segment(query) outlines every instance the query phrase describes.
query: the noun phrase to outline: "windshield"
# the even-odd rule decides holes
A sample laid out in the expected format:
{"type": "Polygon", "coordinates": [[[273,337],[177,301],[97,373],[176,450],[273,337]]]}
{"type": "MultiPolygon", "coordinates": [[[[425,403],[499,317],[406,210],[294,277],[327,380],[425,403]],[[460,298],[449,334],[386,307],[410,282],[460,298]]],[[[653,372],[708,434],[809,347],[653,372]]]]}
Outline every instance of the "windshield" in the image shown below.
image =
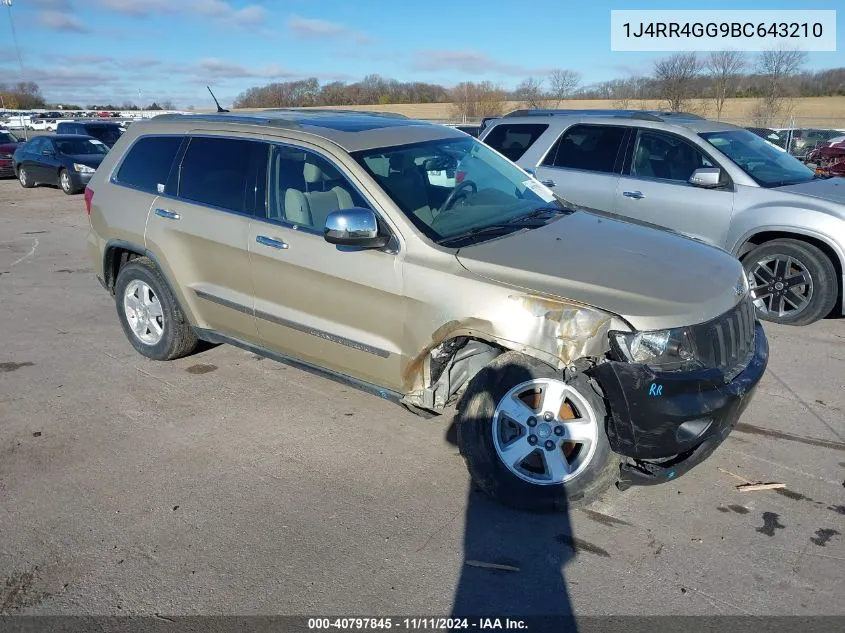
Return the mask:
{"type": "Polygon", "coordinates": [[[76,139],[64,139],[55,141],[59,153],[66,155],[103,155],[108,152],[108,148],[100,141],[86,138],[80,138],[76,139]]]}
{"type": "Polygon", "coordinates": [[[121,131],[117,125],[93,125],[91,126],[86,126],[86,132],[90,135],[109,145],[116,143],[121,134],[121,131]]]}
{"type": "MultiPolygon", "coordinates": [[[[443,242],[471,231],[513,221],[538,209],[567,209],[550,190],[486,146],[472,138],[448,138],[407,145],[356,152],[352,155],[374,178],[397,205],[422,232],[435,242],[443,242]]],[[[510,229],[515,230],[525,227],[515,224],[510,229]]]]}
{"type": "Polygon", "coordinates": [[[728,131],[701,133],[700,136],[728,157],[760,185],[764,187],[775,187],[805,182],[814,179],[814,172],[788,153],[779,150],[748,130],[730,130],[728,131]]]}
{"type": "Polygon", "coordinates": [[[0,131],[0,143],[16,143],[20,140],[12,134],[4,131],[0,131]]]}

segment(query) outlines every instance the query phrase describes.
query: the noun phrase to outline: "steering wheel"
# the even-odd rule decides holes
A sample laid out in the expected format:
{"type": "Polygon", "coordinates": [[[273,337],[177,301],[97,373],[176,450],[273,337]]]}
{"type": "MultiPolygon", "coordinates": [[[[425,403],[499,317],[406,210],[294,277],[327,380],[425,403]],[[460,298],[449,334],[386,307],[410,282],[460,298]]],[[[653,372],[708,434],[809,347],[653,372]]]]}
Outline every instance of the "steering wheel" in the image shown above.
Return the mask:
{"type": "Polygon", "coordinates": [[[471,186],[473,194],[477,193],[478,189],[477,185],[471,180],[465,180],[456,186],[446,199],[440,209],[440,213],[448,211],[454,204],[461,195],[467,195],[462,191],[471,186]]]}

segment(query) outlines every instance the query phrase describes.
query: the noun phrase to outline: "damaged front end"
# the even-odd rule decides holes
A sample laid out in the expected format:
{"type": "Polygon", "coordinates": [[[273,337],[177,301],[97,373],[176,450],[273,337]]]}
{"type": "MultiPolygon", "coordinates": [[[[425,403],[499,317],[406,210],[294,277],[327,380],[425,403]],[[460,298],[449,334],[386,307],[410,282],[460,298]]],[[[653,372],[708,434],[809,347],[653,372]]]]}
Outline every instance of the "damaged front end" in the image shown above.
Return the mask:
{"type": "Polygon", "coordinates": [[[448,323],[435,331],[425,349],[408,363],[404,375],[405,395],[401,402],[416,412],[426,411],[439,412],[456,400],[471,378],[498,355],[507,350],[517,351],[537,358],[558,369],[562,370],[577,360],[588,358],[602,359],[608,350],[608,332],[613,328],[628,328],[627,324],[607,312],[575,302],[520,294],[508,296],[504,305],[500,305],[485,318],[476,318],[448,323]]]}

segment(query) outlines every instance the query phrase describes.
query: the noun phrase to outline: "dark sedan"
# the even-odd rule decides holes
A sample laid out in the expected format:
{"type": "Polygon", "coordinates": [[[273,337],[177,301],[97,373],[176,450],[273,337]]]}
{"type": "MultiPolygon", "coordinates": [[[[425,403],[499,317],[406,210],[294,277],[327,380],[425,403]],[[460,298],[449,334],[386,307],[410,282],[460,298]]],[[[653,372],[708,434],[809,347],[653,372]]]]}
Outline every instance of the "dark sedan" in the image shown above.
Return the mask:
{"type": "Polygon", "coordinates": [[[20,139],[10,132],[4,130],[0,130],[0,178],[15,176],[12,157],[15,151],[22,143],[20,139]]]}
{"type": "Polygon", "coordinates": [[[68,195],[82,191],[107,153],[109,148],[96,138],[77,135],[58,135],[54,136],[40,136],[32,139],[17,149],[13,154],[14,170],[22,187],[29,188],[39,184],[57,185],[68,195]]]}

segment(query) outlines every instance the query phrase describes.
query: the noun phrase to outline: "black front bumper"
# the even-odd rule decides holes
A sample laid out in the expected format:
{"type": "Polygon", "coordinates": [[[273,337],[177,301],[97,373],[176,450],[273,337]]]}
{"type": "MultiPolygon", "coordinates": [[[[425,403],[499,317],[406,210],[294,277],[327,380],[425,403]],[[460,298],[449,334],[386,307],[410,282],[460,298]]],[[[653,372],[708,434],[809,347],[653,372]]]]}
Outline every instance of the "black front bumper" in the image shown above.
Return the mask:
{"type": "Polygon", "coordinates": [[[619,487],[623,489],[633,485],[655,484],[675,479],[706,459],[728,435],[749,403],[768,363],[768,342],[761,325],[756,322],[754,354],[745,369],[727,383],[722,372],[715,370],[677,373],[655,372],[646,365],[612,361],[597,366],[590,371],[603,388],[610,410],[607,434],[613,451],[631,459],[621,465],[619,487]]]}

